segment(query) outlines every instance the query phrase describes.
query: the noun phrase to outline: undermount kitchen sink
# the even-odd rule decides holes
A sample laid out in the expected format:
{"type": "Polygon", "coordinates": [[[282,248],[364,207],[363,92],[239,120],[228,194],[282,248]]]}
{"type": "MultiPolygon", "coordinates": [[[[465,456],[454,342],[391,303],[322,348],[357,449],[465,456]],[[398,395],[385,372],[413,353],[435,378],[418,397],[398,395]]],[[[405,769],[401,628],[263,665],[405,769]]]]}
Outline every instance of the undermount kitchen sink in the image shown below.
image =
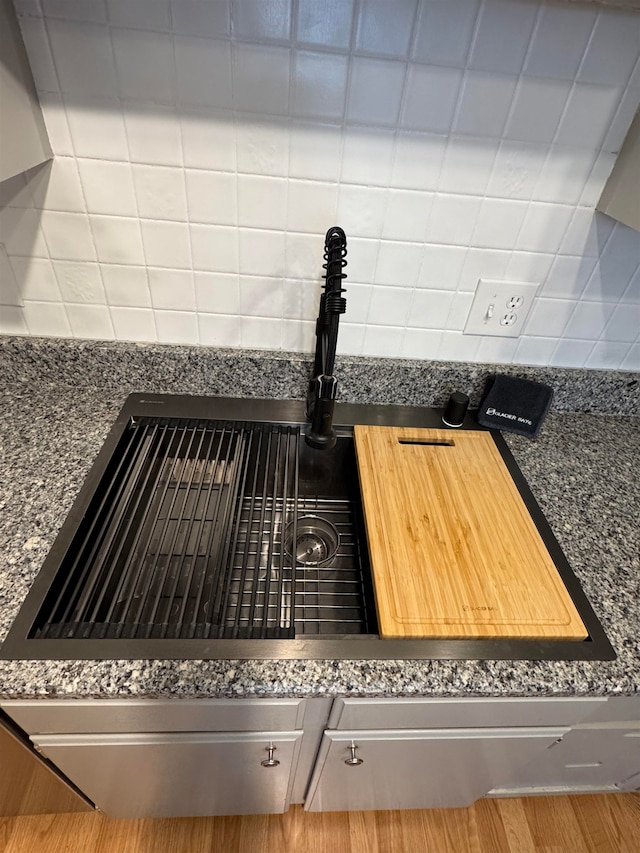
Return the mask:
{"type": "MultiPolygon", "coordinates": [[[[443,427],[438,411],[408,407],[336,405],[335,418],[337,441],[333,449],[315,450],[304,441],[305,421],[302,403],[134,394],[126,402],[2,648],[2,657],[13,659],[269,658],[298,659],[611,659],[616,656],[503,439],[495,433],[495,441],[589,634],[585,641],[498,639],[383,639],[379,638],[353,440],[354,424],[443,427]]],[[[469,417],[463,429],[480,429],[469,417]]]]}

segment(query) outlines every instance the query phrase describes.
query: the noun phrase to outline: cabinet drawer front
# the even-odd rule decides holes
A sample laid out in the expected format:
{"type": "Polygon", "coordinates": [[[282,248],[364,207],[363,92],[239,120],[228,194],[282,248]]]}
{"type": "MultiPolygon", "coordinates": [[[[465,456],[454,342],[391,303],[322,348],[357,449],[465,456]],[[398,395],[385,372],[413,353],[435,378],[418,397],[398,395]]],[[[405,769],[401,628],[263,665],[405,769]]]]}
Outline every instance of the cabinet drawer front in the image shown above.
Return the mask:
{"type": "Polygon", "coordinates": [[[2,707],[28,734],[47,733],[213,731],[289,731],[301,728],[305,699],[174,700],[126,700],[20,700],[3,703],[2,707]]]}
{"type": "Polygon", "coordinates": [[[197,734],[193,733],[159,734],[45,735],[34,737],[34,741],[46,756],[55,764],[107,815],[120,818],[177,817],[236,814],[282,813],[288,808],[292,775],[295,768],[302,733],[262,732],[250,734],[197,734]],[[273,758],[279,764],[264,767],[261,762],[269,759],[269,744],[274,746],[273,758]]]}
{"type": "Polygon", "coordinates": [[[429,731],[375,731],[325,732],[305,807],[308,811],[327,811],[444,808],[467,806],[512,775],[515,769],[533,758],[565,732],[561,729],[543,728],[515,729],[445,729],[429,731]],[[344,763],[354,758],[362,763],[344,763]]]}
{"type": "Polygon", "coordinates": [[[399,729],[441,727],[445,728],[495,726],[562,726],[573,725],[595,710],[600,705],[606,702],[605,698],[495,699],[450,699],[406,698],[368,699],[348,698],[335,700],[329,722],[329,729],[399,729]]]}

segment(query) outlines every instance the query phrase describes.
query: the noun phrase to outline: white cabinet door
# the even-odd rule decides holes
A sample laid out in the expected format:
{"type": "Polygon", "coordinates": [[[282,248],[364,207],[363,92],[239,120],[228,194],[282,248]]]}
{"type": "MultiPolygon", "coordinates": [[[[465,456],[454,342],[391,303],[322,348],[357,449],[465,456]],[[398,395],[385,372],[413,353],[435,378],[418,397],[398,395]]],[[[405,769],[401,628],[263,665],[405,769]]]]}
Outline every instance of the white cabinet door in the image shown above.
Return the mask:
{"type": "Polygon", "coordinates": [[[56,765],[102,810],[111,816],[124,818],[193,816],[239,814],[282,813],[288,809],[290,784],[298,753],[301,732],[270,732],[266,733],[212,734],[208,733],[45,735],[32,738],[38,747],[56,765]],[[262,766],[261,762],[268,760],[270,743],[274,746],[273,759],[280,763],[275,766],[262,766]]]}
{"type": "Polygon", "coordinates": [[[509,729],[467,729],[384,731],[333,731],[325,733],[308,794],[306,809],[312,811],[462,807],[468,805],[497,785],[509,779],[514,772],[562,735],[567,729],[533,728],[513,728],[509,729]],[[351,756],[353,744],[360,765],[350,765],[345,763],[351,756]]]}
{"type": "Polygon", "coordinates": [[[584,727],[572,730],[562,739],[517,772],[512,778],[509,790],[496,790],[495,795],[525,792],[529,789],[542,789],[540,793],[609,790],[614,789],[636,773],[640,773],[640,729],[627,729],[623,727],[595,728],[584,727]]]}

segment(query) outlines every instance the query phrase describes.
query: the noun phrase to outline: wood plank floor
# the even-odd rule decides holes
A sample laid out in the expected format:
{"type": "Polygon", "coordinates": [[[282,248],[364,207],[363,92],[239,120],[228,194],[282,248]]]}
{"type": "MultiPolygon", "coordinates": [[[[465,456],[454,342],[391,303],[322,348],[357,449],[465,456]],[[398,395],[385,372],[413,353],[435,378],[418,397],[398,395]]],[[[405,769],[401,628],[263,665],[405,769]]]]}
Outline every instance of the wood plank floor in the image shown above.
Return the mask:
{"type": "Polygon", "coordinates": [[[491,800],[480,800],[468,809],[309,814],[296,805],[286,815],[177,819],[116,820],[97,814],[74,814],[0,818],[0,853],[189,853],[340,853],[533,853],[638,853],[640,849],[640,794],[621,794],[491,800]]]}

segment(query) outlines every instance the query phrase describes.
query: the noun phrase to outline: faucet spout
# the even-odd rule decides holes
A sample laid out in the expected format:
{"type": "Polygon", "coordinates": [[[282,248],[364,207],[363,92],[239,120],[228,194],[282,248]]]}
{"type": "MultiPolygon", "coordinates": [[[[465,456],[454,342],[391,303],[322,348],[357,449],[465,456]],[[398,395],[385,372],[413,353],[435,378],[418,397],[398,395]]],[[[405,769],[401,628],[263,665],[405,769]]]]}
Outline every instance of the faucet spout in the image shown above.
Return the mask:
{"type": "Polygon", "coordinates": [[[316,324],[316,347],[313,376],[310,382],[307,397],[307,414],[310,424],[305,436],[307,444],[316,449],[329,449],[335,445],[336,439],[333,423],[334,406],[337,392],[337,379],[333,376],[340,314],[346,312],[346,300],[343,296],[342,281],[347,277],[343,270],[346,265],[347,246],[345,232],[335,225],[326,233],[324,254],[325,284],[321,295],[319,314],[316,324]]]}

